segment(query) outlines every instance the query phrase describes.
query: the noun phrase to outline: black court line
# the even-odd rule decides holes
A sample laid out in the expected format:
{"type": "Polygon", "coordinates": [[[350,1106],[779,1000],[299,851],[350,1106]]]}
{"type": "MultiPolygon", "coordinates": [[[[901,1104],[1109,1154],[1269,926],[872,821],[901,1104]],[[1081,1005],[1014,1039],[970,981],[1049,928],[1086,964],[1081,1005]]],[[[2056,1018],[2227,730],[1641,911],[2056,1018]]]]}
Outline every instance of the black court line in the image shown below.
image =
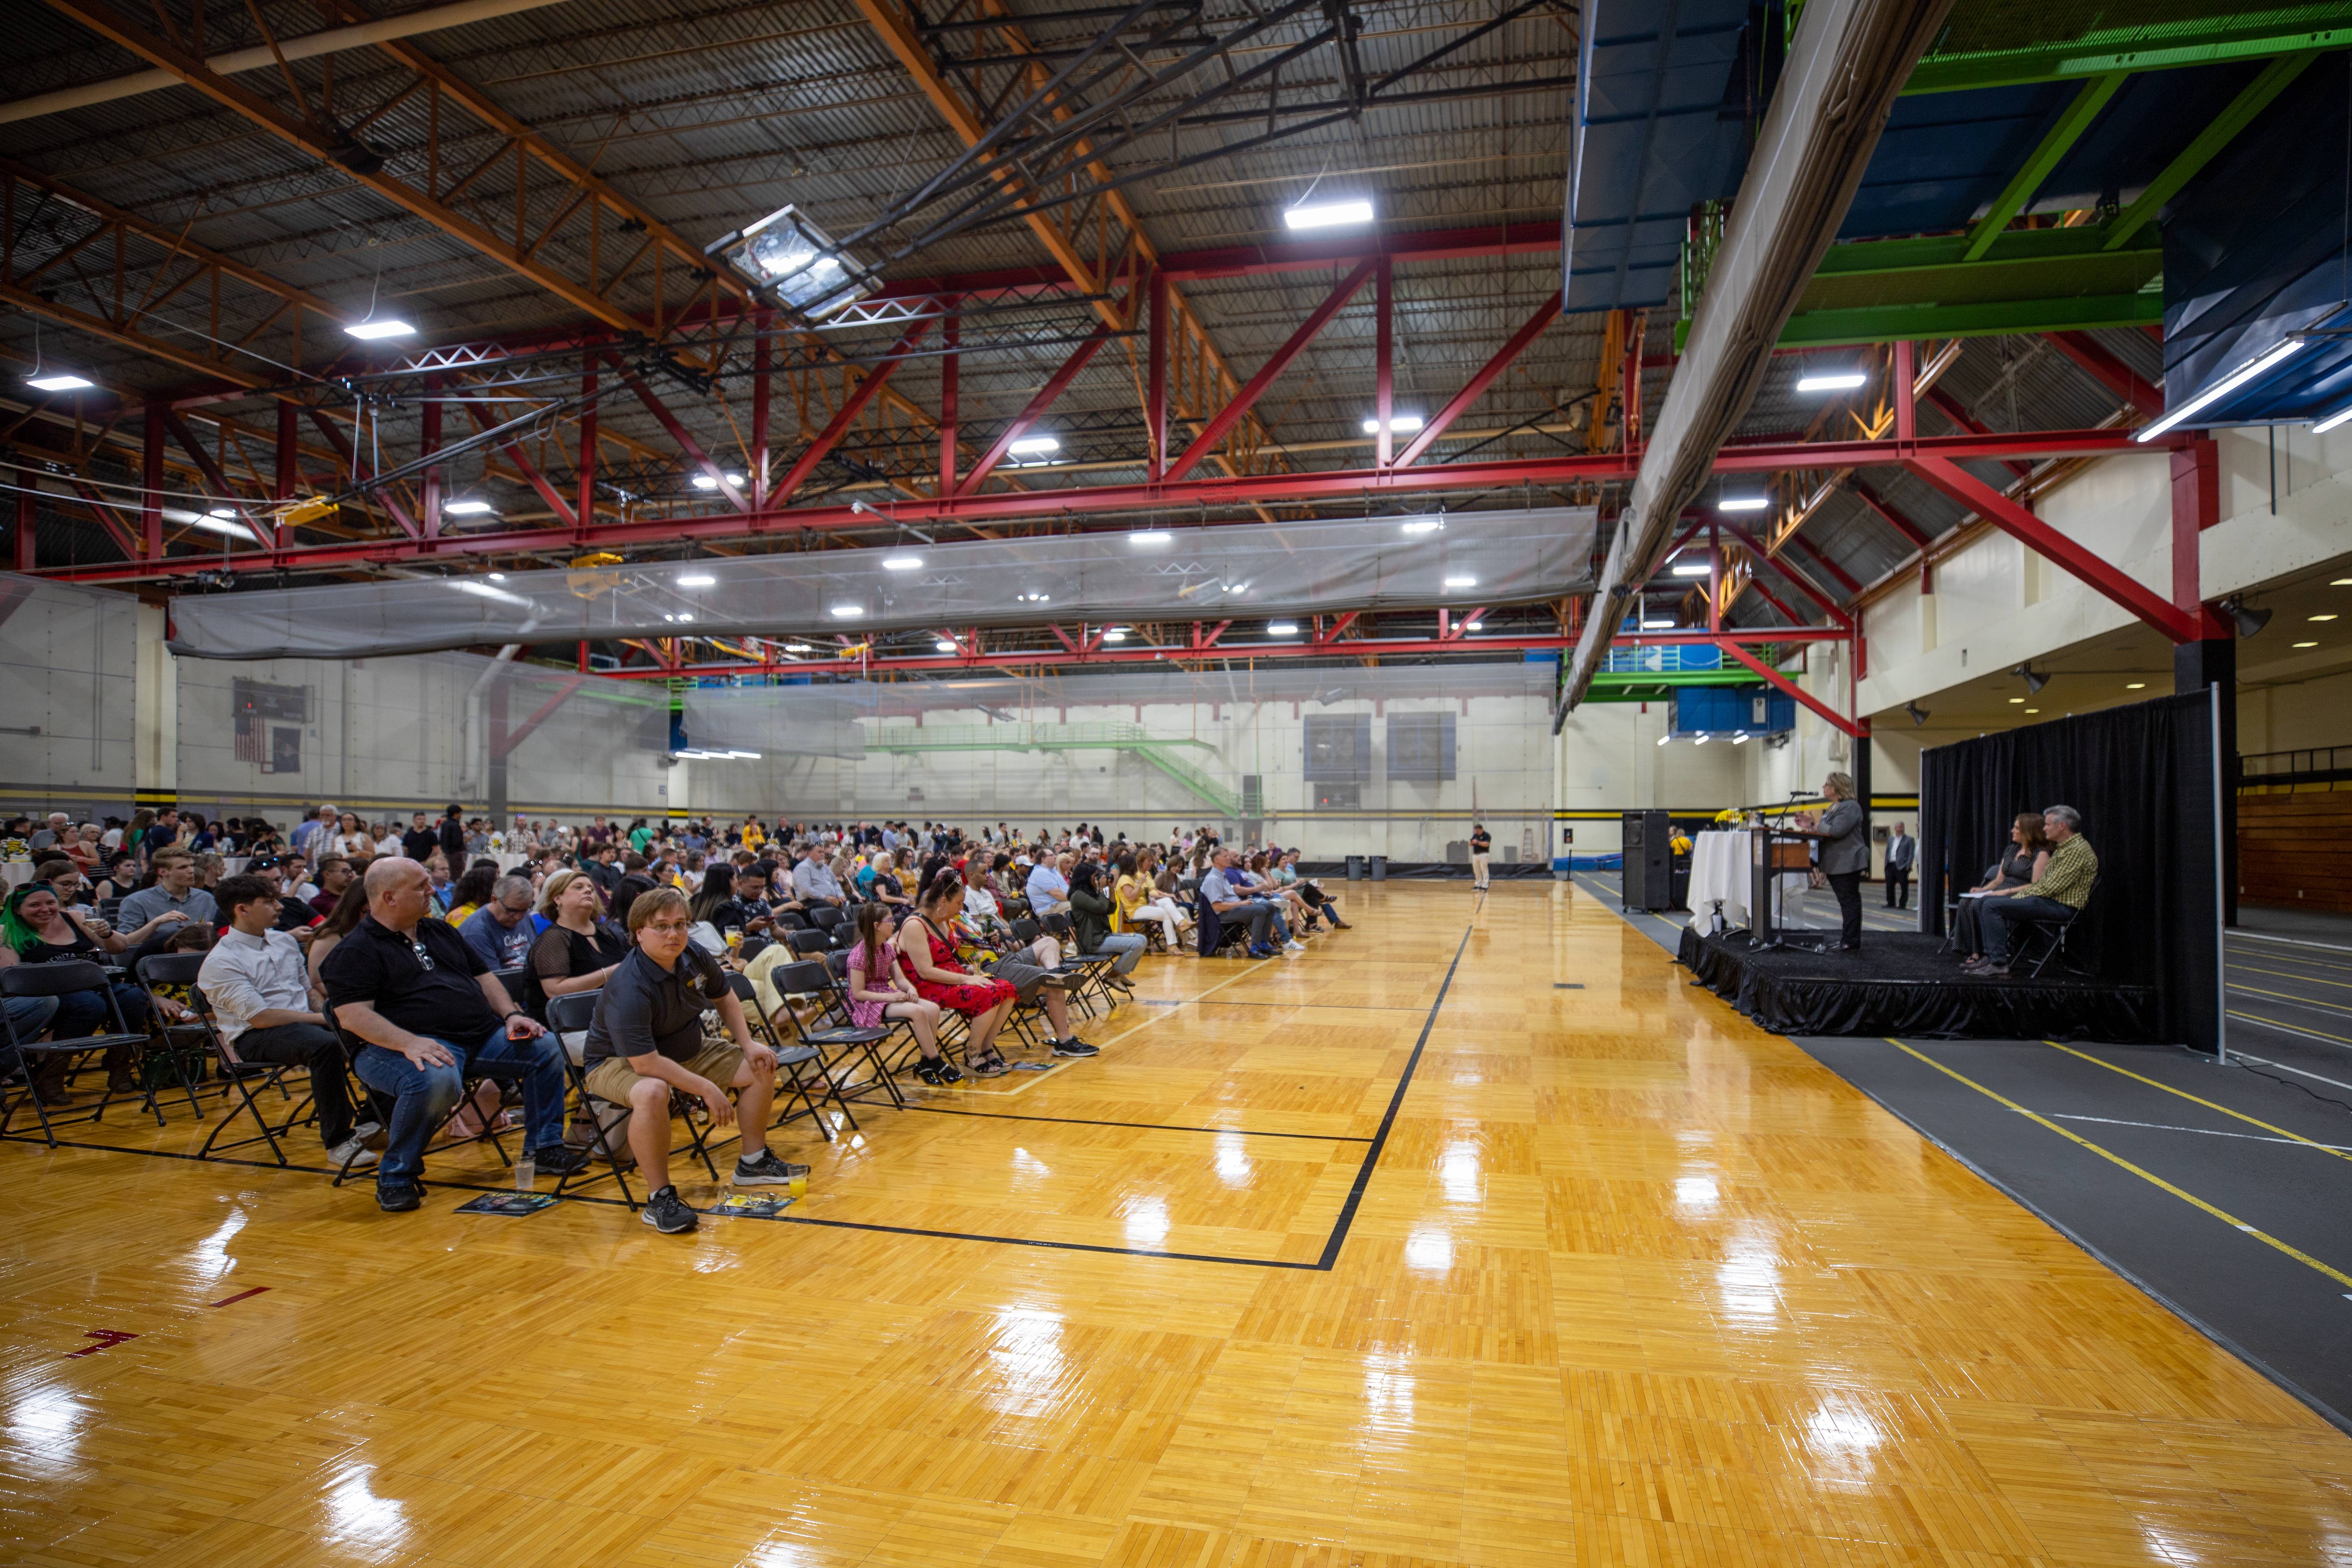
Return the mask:
{"type": "Polygon", "coordinates": [[[927,1113],[952,1115],[975,1119],[1017,1121],[1076,1125],[1131,1128],[1148,1131],[1295,1139],[1326,1142],[1370,1142],[1370,1139],[1354,1136],[1258,1131],[1234,1128],[1194,1127],[1087,1119],[985,1112],[925,1105],[909,1105],[903,1109],[927,1113]]]}
{"type": "Polygon", "coordinates": [[[1246,1007],[1313,1010],[1358,1011],[1395,1011],[1418,1014],[1424,1010],[1416,1006],[1402,1006],[1391,1005],[1355,1005],[1214,1001],[1202,1000],[1195,1005],[1204,1007],[1246,1007]]]}
{"type": "MultiPolygon", "coordinates": [[[[1318,1259],[1314,1262],[1258,1258],[960,1232],[778,1214],[770,1219],[774,1223],[1097,1254],[1202,1262],[1283,1270],[1328,1272],[1333,1268],[1424,1051],[1473,931],[1466,927],[1376,1133],[1370,1141],[1303,1134],[1249,1134],[1255,1136],[1318,1137],[1327,1142],[1366,1142],[1369,1147],[1318,1259]]],[[[332,1169],[240,1160],[211,1160],[173,1152],[59,1142],[58,1147],[167,1158],[204,1163],[226,1163],[333,1176],[332,1169]]],[[[419,1181],[422,1186],[480,1192],[499,1192],[512,1189],[419,1181]]],[[[562,1200],[624,1207],[621,1200],[564,1194],[562,1200]]],[[[9,1134],[0,1141],[47,1144],[40,1137],[9,1134]]],[[[982,1112],[962,1112],[983,1119],[1043,1120],[982,1112]]],[[[1206,1129],[1199,1131],[1220,1132],[1237,1130],[1206,1129]]]]}
{"type": "MultiPolygon", "coordinates": [[[[205,1164],[224,1164],[247,1167],[267,1172],[299,1173],[332,1177],[338,1174],[335,1169],[292,1163],[281,1166],[274,1163],[217,1156],[202,1156],[167,1150],[142,1149],[77,1142],[60,1138],[55,1149],[110,1152],[205,1164]]],[[[480,1193],[502,1193],[516,1190],[509,1185],[484,1185],[419,1175],[416,1184],[427,1194],[436,1188],[480,1193]]],[[[623,1200],[565,1193],[561,1201],[627,1207],[623,1200]]],[[[23,1143],[48,1149],[48,1145],[39,1134],[11,1133],[0,1138],[0,1142],[23,1143]]],[[[362,1176],[373,1167],[366,1167],[354,1175],[362,1176]]]]}

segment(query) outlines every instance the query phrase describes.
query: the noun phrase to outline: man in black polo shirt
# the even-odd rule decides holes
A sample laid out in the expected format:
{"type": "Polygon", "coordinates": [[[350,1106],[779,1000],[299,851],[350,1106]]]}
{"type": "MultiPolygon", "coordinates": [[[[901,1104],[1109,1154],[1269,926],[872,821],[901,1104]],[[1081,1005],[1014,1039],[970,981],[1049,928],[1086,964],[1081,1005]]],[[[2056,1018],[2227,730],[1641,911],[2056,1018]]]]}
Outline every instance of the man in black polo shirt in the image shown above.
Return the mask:
{"type": "Polygon", "coordinates": [[[406,858],[414,859],[421,866],[439,846],[438,831],[431,825],[426,812],[420,810],[413,813],[411,827],[403,834],[401,839],[402,852],[406,858]]]}
{"type": "Polygon", "coordinates": [[[426,869],[412,858],[392,858],[373,862],[364,878],[370,911],[320,965],[329,1004],[342,1032],[363,1042],[354,1065],[363,1084],[395,1100],[386,1147],[378,1168],[378,1205],[390,1213],[415,1210],[422,1201],[417,1179],[425,1143],[457,1102],[467,1070],[523,1087],[528,1147],[540,1171],[564,1175],[585,1166],[587,1156],[562,1140],[565,1080],[560,1045],[514,1003],[486,964],[446,921],[427,917],[432,895],[426,869]]]}
{"type": "Polygon", "coordinates": [[[604,898],[608,910],[623,876],[621,868],[616,862],[618,851],[614,844],[607,840],[594,846],[581,868],[604,898]]]}
{"type": "Polygon", "coordinates": [[[643,1213],[644,1221],[668,1235],[694,1230],[697,1214],[679,1198],[667,1173],[673,1090],[701,1100],[718,1128],[740,1121],[743,1151],[731,1177],[735,1186],[776,1185],[808,1174],[808,1167],[784,1163],[766,1147],[767,1119],[775,1090],[777,1061],[773,1052],[751,1039],[744,1014],[716,959],[688,940],[689,903],[678,889],[664,888],[639,894],[630,910],[629,924],[635,945],[603,986],[583,1052],[588,1092],[599,1100],[630,1107],[630,1147],[653,1192],[643,1213]],[[715,1005],[735,1046],[706,1046],[702,1026],[703,1011],[715,1005]],[[738,1089],[737,1103],[730,1103],[725,1088],[738,1089]]]}

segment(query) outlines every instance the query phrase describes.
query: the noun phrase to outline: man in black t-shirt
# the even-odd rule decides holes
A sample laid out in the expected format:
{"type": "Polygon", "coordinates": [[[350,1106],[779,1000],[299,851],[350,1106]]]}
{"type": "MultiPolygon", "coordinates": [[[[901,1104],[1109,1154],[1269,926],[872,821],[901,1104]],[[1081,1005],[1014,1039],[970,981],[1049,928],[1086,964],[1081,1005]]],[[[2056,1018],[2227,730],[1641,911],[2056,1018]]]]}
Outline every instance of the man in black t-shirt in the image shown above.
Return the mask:
{"type": "Polygon", "coordinates": [[[667,1235],[692,1230],[697,1221],[667,1179],[673,1092],[699,1100],[720,1128],[740,1121],[743,1152],[730,1177],[735,1187],[781,1184],[809,1173],[808,1167],[781,1161],[766,1145],[767,1121],[776,1086],[777,1057],[751,1037],[744,1013],[716,959],[688,940],[690,919],[687,899],[675,889],[658,889],[637,897],[629,918],[635,946],[603,986],[583,1050],[587,1089],[596,1099],[630,1108],[629,1144],[651,1191],[642,1219],[667,1235]],[[702,1021],[705,1009],[715,1007],[734,1045],[707,1044],[702,1021]],[[725,1090],[735,1088],[739,1100],[730,1104],[725,1090]]]}
{"type": "Polygon", "coordinates": [[[422,866],[439,847],[439,838],[425,812],[420,810],[413,813],[412,826],[401,836],[402,854],[422,866]]]}
{"type": "Polygon", "coordinates": [[[1484,891],[1489,889],[1489,870],[1492,842],[1491,836],[1482,824],[1475,824],[1469,842],[1469,854],[1474,875],[1474,890],[1484,891]]]}
{"type": "Polygon", "coordinates": [[[417,1180],[424,1145],[457,1102],[467,1072],[523,1085],[527,1147],[541,1171],[564,1175],[583,1167],[587,1156],[563,1141],[565,1079],[560,1045],[514,1003],[488,966],[450,925],[430,916],[430,882],[423,865],[394,857],[373,863],[364,877],[370,911],[320,964],[329,1005],[342,1033],[365,1044],[356,1052],[355,1071],[369,1088],[395,1100],[386,1147],[378,1168],[378,1203],[386,1212],[414,1211],[422,1202],[417,1180]]]}

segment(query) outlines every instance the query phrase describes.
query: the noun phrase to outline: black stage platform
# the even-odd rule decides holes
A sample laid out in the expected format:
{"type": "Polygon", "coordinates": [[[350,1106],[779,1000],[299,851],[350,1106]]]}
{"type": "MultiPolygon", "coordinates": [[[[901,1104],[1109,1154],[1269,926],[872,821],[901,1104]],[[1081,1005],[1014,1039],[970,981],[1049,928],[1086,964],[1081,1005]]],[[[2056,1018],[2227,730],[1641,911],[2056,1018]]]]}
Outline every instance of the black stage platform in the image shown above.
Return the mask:
{"type": "MultiPolygon", "coordinates": [[[[2158,997],[2154,987],[2106,984],[2062,975],[2054,963],[2043,979],[1969,979],[1934,935],[1870,933],[1860,953],[1753,950],[1745,931],[1703,939],[1687,928],[1681,936],[1677,960],[1708,987],[1766,1028],[1788,1036],[1891,1036],[1915,1038],[2063,1039],[2136,1043],[2157,1041],[2158,997]]],[[[1833,933],[1811,933],[1798,940],[1833,940],[1833,933]]]]}

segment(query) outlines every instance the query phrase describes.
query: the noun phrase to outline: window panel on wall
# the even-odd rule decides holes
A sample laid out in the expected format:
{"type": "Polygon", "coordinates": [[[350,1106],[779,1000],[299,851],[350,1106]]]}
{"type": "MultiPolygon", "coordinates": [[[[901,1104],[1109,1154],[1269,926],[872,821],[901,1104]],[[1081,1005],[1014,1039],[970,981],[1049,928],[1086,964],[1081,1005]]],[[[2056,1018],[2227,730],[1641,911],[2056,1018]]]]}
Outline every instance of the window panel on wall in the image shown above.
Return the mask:
{"type": "Polygon", "coordinates": [[[1388,719],[1387,778],[1395,781],[1418,782],[1450,782],[1455,778],[1455,715],[1451,712],[1391,714],[1388,719]]]}
{"type": "Polygon", "coordinates": [[[1311,715],[1305,718],[1305,778],[1311,784],[1328,782],[1359,782],[1370,776],[1371,769],[1370,714],[1311,715]]]}

